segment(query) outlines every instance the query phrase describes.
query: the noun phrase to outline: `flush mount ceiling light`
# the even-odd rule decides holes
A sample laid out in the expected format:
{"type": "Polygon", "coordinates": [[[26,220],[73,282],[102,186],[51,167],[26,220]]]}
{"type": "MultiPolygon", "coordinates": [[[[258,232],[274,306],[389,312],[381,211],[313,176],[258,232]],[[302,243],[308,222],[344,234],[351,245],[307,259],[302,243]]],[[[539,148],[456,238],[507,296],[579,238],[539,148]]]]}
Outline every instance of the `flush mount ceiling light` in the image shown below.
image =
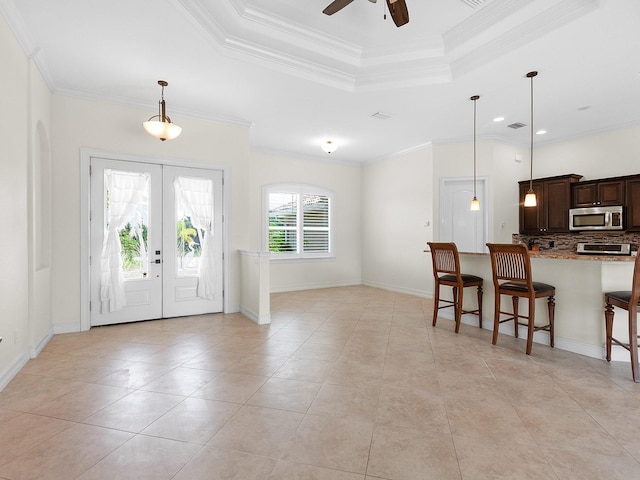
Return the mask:
{"type": "Polygon", "coordinates": [[[335,151],[338,147],[337,147],[336,143],[330,140],[326,140],[321,146],[321,147],[326,153],[330,154],[335,151]]]}
{"type": "Polygon", "coordinates": [[[537,206],[537,202],[536,195],[532,187],[533,158],[534,142],[533,110],[534,99],[533,90],[533,79],[538,73],[537,71],[533,71],[526,74],[526,77],[531,79],[530,98],[530,182],[529,189],[525,197],[524,204],[525,207],[533,207],[537,206]]]}
{"type": "Polygon", "coordinates": [[[480,98],[477,94],[469,98],[473,101],[474,108],[473,111],[473,175],[473,179],[474,195],[472,200],[470,204],[470,211],[480,211],[480,204],[477,198],[476,193],[476,165],[477,167],[476,158],[476,101],[480,98]]]}
{"type": "Polygon", "coordinates": [[[161,98],[159,102],[159,114],[151,117],[148,121],[143,122],[144,129],[151,135],[158,138],[162,141],[174,139],[180,135],[182,128],[171,122],[171,119],[166,114],[166,107],[164,97],[164,87],[168,86],[168,82],[159,79],[158,84],[162,87],[161,98]]]}

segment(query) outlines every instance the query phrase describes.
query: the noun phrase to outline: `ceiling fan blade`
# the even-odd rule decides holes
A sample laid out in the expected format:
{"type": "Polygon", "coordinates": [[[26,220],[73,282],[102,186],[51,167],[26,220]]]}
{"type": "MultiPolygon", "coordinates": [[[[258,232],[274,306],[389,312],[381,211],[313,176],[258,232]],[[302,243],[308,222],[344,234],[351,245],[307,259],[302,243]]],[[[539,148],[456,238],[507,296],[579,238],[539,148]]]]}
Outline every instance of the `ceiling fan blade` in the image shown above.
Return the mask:
{"type": "Polygon", "coordinates": [[[324,14],[328,15],[332,15],[345,7],[349,4],[354,0],[334,0],[333,2],[326,7],[323,11],[324,14]]]}
{"type": "Polygon", "coordinates": [[[386,0],[388,8],[393,20],[397,27],[404,25],[409,22],[409,16],[405,0],[386,0]]]}

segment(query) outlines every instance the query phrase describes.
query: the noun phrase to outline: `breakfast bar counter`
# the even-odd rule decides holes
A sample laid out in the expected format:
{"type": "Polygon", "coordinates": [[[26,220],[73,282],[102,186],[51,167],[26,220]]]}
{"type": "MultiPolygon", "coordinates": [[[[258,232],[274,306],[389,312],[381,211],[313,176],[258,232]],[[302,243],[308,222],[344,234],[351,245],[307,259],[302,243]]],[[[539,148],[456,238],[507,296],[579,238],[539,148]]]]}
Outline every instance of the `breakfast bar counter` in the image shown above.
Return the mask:
{"type": "MultiPolygon", "coordinates": [[[[574,252],[558,251],[545,250],[541,251],[528,251],[531,258],[559,259],[568,260],[600,261],[607,262],[635,262],[635,255],[604,255],[582,254],[572,253],[574,252]]],[[[459,252],[460,255],[470,255],[489,256],[489,252],[459,252]]]]}
{"type": "MultiPolygon", "coordinates": [[[[530,252],[533,278],[537,281],[554,285],[556,290],[555,325],[555,347],[596,358],[604,358],[605,329],[604,324],[604,291],[631,290],[635,256],[623,255],[584,255],[563,251],[530,252]]],[[[479,276],[484,279],[483,316],[483,328],[493,329],[494,293],[489,253],[460,252],[461,272],[479,276]]],[[[627,312],[616,309],[616,318],[620,319],[614,323],[614,337],[622,339],[627,339],[627,312]]],[[[546,300],[539,299],[536,306],[536,324],[543,324],[547,322],[546,300]]],[[[464,310],[477,309],[476,295],[464,295],[464,310]]],[[[629,361],[628,352],[620,348],[613,350],[612,360],[629,361]]],[[[549,345],[548,332],[541,331],[534,334],[534,343],[549,345]]],[[[506,322],[500,326],[500,332],[509,335],[513,335],[513,322],[506,322]]],[[[461,322],[477,326],[477,317],[469,315],[467,320],[464,315],[461,322]]],[[[526,328],[520,327],[519,338],[526,338],[526,328]]],[[[527,301],[522,300],[520,310],[526,313],[527,301]]],[[[452,315],[447,308],[441,314],[443,318],[452,315]]],[[[503,298],[503,302],[511,301],[503,298]]]]}

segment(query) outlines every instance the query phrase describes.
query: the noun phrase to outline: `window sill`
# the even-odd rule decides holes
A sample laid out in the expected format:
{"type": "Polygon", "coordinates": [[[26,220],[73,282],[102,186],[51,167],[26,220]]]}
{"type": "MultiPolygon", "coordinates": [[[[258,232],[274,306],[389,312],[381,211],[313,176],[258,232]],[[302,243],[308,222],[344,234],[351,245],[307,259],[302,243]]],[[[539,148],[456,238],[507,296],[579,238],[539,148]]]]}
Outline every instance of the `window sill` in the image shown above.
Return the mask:
{"type": "Polygon", "coordinates": [[[275,263],[303,263],[326,262],[331,262],[336,260],[336,256],[332,255],[313,257],[298,257],[298,256],[290,258],[279,256],[274,256],[273,254],[270,258],[270,262],[275,263]]]}

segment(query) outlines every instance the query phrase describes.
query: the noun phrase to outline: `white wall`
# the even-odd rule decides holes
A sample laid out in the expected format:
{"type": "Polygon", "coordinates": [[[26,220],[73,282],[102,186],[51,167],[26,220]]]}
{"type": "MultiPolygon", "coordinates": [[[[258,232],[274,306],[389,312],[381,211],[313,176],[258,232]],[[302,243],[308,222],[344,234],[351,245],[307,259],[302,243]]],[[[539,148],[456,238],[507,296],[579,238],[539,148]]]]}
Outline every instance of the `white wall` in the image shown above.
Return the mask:
{"type": "Polygon", "coordinates": [[[435,222],[434,200],[437,194],[434,188],[435,180],[433,176],[433,148],[428,146],[395,158],[368,164],[363,168],[362,179],[363,184],[362,191],[363,218],[362,223],[362,276],[364,284],[401,292],[425,296],[427,291],[432,291],[429,285],[433,283],[430,260],[423,251],[427,242],[433,238],[433,226],[435,222]]]}
{"type": "MultiPolygon", "coordinates": [[[[429,255],[422,253],[427,241],[439,238],[439,190],[442,177],[472,177],[472,144],[468,143],[441,143],[392,159],[365,165],[362,176],[363,202],[363,240],[362,249],[363,283],[401,292],[410,292],[430,297],[434,291],[429,255]],[[423,222],[431,220],[431,227],[423,228],[423,222]]],[[[640,125],[535,147],[533,178],[575,173],[583,175],[585,180],[620,175],[640,174],[640,125]]],[[[489,242],[511,243],[513,233],[518,233],[518,181],[527,180],[530,174],[529,147],[511,145],[494,141],[479,141],[477,152],[477,176],[489,178],[489,242]]]]}
{"type": "MultiPolygon", "coordinates": [[[[522,148],[495,142],[482,141],[477,143],[477,176],[487,178],[489,186],[488,212],[489,218],[489,229],[487,237],[489,242],[511,243],[511,233],[518,233],[518,181],[527,179],[529,174],[529,165],[526,160],[516,161],[516,155],[527,158],[524,154],[522,148]]],[[[471,143],[442,143],[433,146],[434,234],[433,238],[438,240],[440,220],[439,215],[440,183],[441,179],[451,177],[469,177],[473,175],[473,148],[471,143]]]]}
{"type": "Polygon", "coordinates": [[[578,138],[563,142],[537,147],[535,151],[534,168],[534,176],[543,177],[567,173],[574,173],[582,175],[584,180],[636,174],[640,174],[640,125],[629,127],[578,138]]]}
{"type": "MultiPolygon", "coordinates": [[[[273,291],[362,283],[424,296],[433,289],[429,258],[423,252],[426,242],[437,237],[439,189],[441,177],[471,175],[470,144],[438,144],[362,167],[249,152],[249,128],[224,125],[188,118],[178,119],[185,132],[177,140],[162,143],[144,133],[140,124],[154,110],[119,106],[50,94],[38,71],[19,46],[4,19],[0,17],[0,82],[4,90],[0,130],[5,133],[0,151],[0,205],[0,222],[6,234],[0,236],[0,335],[5,339],[0,345],[0,386],[45,341],[53,326],[78,324],[80,315],[80,148],[125,154],[228,166],[226,185],[230,192],[229,241],[231,280],[228,290],[233,305],[239,304],[239,249],[261,250],[261,188],[264,184],[286,182],[309,183],[329,188],[336,193],[337,254],[335,261],[273,264],[272,285],[273,291]],[[52,234],[50,267],[40,267],[34,259],[38,233],[35,209],[34,159],[40,152],[37,131],[44,132],[44,151],[50,140],[52,234]]],[[[640,125],[543,146],[536,146],[534,178],[578,172],[588,179],[639,173],[640,125]]],[[[478,175],[490,179],[490,240],[507,243],[518,227],[517,182],[529,177],[528,149],[483,140],[479,146],[478,175]],[[524,160],[515,162],[516,153],[524,160]]]]}
{"type": "Polygon", "coordinates": [[[262,221],[263,210],[262,187],[272,184],[285,183],[299,183],[317,186],[332,191],[334,195],[333,219],[335,258],[326,260],[308,260],[272,261],[270,266],[271,274],[271,291],[276,292],[361,284],[361,165],[293,158],[263,153],[252,153],[248,194],[250,209],[247,223],[250,229],[250,250],[263,250],[262,221]]]}
{"type": "Polygon", "coordinates": [[[51,200],[51,147],[50,136],[51,112],[51,92],[34,64],[30,64],[30,87],[29,96],[30,100],[29,119],[29,144],[28,177],[27,182],[29,237],[29,339],[30,356],[35,357],[53,334],[51,310],[51,263],[52,259],[51,242],[52,209],[51,200]]]}
{"type": "Polygon", "coordinates": [[[0,346],[0,390],[27,359],[28,332],[29,238],[27,196],[28,148],[29,63],[13,36],[3,18],[0,16],[0,84],[2,88],[2,113],[0,117],[0,131],[3,132],[0,153],[0,223],[2,230],[0,237],[0,336],[4,338],[0,346]]]}
{"type": "Polygon", "coordinates": [[[229,167],[230,177],[225,179],[225,188],[231,191],[230,201],[231,205],[229,222],[230,284],[226,292],[234,309],[239,307],[239,260],[238,249],[245,248],[248,242],[245,218],[248,210],[247,182],[249,157],[248,146],[248,128],[223,125],[187,118],[174,119],[183,127],[183,134],[175,140],[162,142],[145,133],[141,124],[149,115],[149,111],[62,96],[53,95],[53,162],[52,201],[53,209],[52,318],[57,331],[69,331],[79,322],[81,302],[80,293],[80,204],[85,200],[80,197],[80,150],[86,148],[120,154],[187,162],[211,164],[229,167]]]}

